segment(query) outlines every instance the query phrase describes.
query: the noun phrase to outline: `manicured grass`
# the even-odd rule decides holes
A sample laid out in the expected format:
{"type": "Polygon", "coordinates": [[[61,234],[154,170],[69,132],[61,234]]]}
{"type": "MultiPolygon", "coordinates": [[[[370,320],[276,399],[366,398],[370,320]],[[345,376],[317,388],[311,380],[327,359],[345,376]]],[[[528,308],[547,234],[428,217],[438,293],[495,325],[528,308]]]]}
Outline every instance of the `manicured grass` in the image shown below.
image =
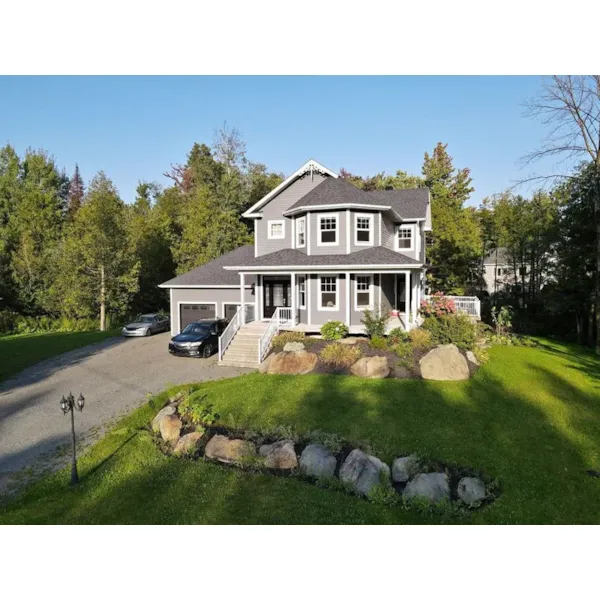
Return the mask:
{"type": "Polygon", "coordinates": [[[7,378],[36,363],[59,354],[99,341],[116,334],[112,331],[108,332],[92,331],[90,332],[52,332],[4,336],[0,337],[0,381],[7,378]]]}
{"type": "Polygon", "coordinates": [[[297,479],[246,473],[223,466],[163,456],[155,447],[149,434],[139,429],[148,423],[166,397],[165,393],[128,417],[81,460],[82,483],[75,489],[68,488],[69,471],[60,472],[30,487],[24,495],[0,511],[0,523],[550,523],[600,523],[600,480],[586,475],[586,469],[600,470],[600,359],[577,347],[545,342],[542,348],[492,347],[491,361],[468,382],[370,381],[341,376],[265,376],[256,374],[202,384],[223,422],[235,427],[259,429],[281,424],[293,424],[299,432],[315,429],[337,433],[347,440],[368,440],[377,456],[389,462],[397,455],[412,451],[428,459],[479,469],[501,482],[501,495],[494,503],[464,517],[428,514],[375,504],[334,491],[318,488],[297,479]]]}

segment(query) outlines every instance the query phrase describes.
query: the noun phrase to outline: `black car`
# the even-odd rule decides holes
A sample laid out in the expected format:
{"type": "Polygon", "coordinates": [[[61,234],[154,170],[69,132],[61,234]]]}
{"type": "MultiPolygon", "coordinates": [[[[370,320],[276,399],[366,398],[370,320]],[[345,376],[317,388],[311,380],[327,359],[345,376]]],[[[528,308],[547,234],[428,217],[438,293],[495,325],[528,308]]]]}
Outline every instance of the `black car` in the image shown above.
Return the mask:
{"type": "Polygon", "coordinates": [[[224,319],[205,319],[190,323],[185,327],[181,333],[173,337],[170,341],[168,349],[171,354],[176,355],[209,358],[218,348],[218,339],[227,326],[228,321],[224,319]]]}

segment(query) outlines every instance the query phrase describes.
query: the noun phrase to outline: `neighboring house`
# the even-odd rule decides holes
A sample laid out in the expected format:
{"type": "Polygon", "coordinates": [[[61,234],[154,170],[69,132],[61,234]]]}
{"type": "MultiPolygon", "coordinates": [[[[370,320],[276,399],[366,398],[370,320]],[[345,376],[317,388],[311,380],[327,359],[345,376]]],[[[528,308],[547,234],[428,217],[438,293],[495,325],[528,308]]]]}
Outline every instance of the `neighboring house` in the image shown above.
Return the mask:
{"type": "Polygon", "coordinates": [[[497,248],[489,252],[484,259],[484,271],[483,275],[487,292],[491,295],[504,292],[510,292],[515,286],[520,287],[523,274],[525,277],[525,284],[527,285],[529,281],[528,265],[518,267],[517,281],[515,281],[515,272],[513,262],[506,248],[497,248]]]}
{"type": "Polygon", "coordinates": [[[243,247],[161,285],[170,290],[172,334],[179,333],[186,324],[199,318],[216,317],[233,318],[238,308],[242,309],[236,318],[241,326],[251,321],[268,322],[275,315],[285,320],[285,327],[317,332],[329,320],[343,321],[354,334],[365,331],[361,321],[365,308],[383,311],[399,310],[399,317],[389,324],[409,329],[416,325],[418,306],[424,295],[425,263],[425,232],[431,229],[430,193],[427,188],[363,192],[315,161],[310,160],[243,214],[254,222],[254,246],[243,247]]]}

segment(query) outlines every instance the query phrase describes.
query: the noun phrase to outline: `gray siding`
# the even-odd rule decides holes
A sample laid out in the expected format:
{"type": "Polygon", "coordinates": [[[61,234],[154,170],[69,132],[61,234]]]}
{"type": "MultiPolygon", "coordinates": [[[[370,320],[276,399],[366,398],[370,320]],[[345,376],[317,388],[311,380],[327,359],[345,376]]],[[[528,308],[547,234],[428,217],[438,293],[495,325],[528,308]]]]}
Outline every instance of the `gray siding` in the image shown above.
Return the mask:
{"type": "Polygon", "coordinates": [[[286,248],[292,248],[292,219],[281,214],[287,210],[296,202],[325,179],[322,175],[315,173],[313,175],[307,174],[297,180],[265,205],[262,210],[262,218],[257,220],[256,229],[257,240],[256,245],[256,256],[260,256],[286,248]],[[285,239],[268,239],[268,220],[285,220],[285,239]]]}
{"type": "MultiPolygon", "coordinates": [[[[240,288],[173,288],[171,291],[171,305],[170,309],[171,325],[171,331],[173,335],[180,333],[179,324],[179,304],[184,303],[197,303],[216,304],[216,316],[220,318],[224,316],[224,303],[240,304],[240,288]]],[[[245,301],[249,303],[255,303],[255,297],[251,288],[245,290],[245,301]]]]}
{"type": "Polygon", "coordinates": [[[322,255],[347,254],[347,229],[346,209],[328,211],[312,212],[307,215],[310,220],[309,232],[310,234],[308,242],[310,245],[310,255],[322,255]],[[338,228],[337,245],[331,246],[319,246],[317,242],[319,238],[319,215],[326,215],[329,213],[338,214],[338,228]]]}
{"type": "MultiPolygon", "coordinates": [[[[424,249],[423,226],[418,222],[414,222],[406,221],[401,224],[409,224],[413,225],[414,231],[413,251],[401,250],[401,253],[417,260],[424,260],[424,249]]],[[[395,223],[388,218],[382,215],[382,240],[381,245],[389,249],[396,251],[395,238],[396,226],[402,223],[395,223]]]]}
{"type": "Polygon", "coordinates": [[[351,226],[350,235],[350,251],[353,252],[359,251],[368,248],[381,245],[380,219],[383,227],[383,217],[380,212],[356,211],[350,211],[350,222],[351,226]],[[372,215],[372,226],[373,244],[368,246],[366,245],[356,245],[355,243],[356,233],[355,235],[356,215],[372,215]]]}
{"type": "Polygon", "coordinates": [[[382,237],[382,245],[388,249],[395,250],[395,242],[394,238],[395,234],[395,223],[390,219],[384,215],[382,215],[382,229],[381,233],[382,237]]]}
{"type": "Polygon", "coordinates": [[[328,276],[333,276],[337,277],[338,293],[338,305],[337,310],[333,311],[330,310],[326,311],[319,310],[320,293],[320,281],[318,275],[311,275],[310,291],[311,313],[311,325],[321,325],[331,320],[337,320],[345,322],[346,308],[346,301],[345,278],[345,274],[332,274],[328,276]]]}

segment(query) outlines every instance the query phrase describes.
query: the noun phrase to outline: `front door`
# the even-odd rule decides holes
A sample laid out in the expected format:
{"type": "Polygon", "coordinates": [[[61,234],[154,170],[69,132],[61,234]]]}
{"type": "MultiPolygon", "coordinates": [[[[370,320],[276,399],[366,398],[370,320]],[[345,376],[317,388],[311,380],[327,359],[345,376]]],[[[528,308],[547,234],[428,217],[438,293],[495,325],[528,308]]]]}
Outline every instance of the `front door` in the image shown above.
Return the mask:
{"type": "Polygon", "coordinates": [[[263,282],[263,295],[264,299],[263,316],[266,319],[270,319],[273,315],[277,307],[287,307],[291,306],[291,288],[290,281],[280,280],[267,280],[263,282]]]}

